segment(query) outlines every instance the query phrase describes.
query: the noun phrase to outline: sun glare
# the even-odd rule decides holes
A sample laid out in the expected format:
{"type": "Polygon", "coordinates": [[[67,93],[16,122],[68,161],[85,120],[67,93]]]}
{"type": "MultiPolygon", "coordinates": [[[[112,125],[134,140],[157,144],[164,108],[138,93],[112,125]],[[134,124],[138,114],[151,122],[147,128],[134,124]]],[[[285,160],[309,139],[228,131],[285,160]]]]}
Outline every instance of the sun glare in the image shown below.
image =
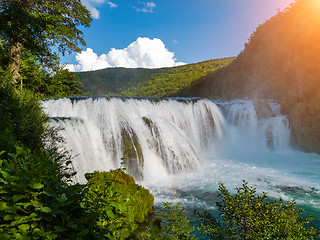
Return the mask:
{"type": "Polygon", "coordinates": [[[320,0],[305,0],[306,6],[308,3],[311,10],[314,14],[318,15],[320,19],[320,14],[318,13],[320,9],[320,0]]]}
{"type": "Polygon", "coordinates": [[[314,0],[314,4],[317,5],[315,6],[319,8],[320,6],[320,0],[314,0]]]}

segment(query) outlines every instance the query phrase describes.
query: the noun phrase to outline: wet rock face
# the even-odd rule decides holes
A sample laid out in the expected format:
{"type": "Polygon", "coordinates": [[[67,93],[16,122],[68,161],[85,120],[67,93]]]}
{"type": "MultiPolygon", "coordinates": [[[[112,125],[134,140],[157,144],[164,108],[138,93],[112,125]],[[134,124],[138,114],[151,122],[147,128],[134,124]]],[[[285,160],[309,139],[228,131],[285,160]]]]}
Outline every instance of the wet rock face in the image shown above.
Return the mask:
{"type": "Polygon", "coordinates": [[[144,165],[144,160],[140,143],[136,134],[132,128],[128,128],[130,129],[122,129],[122,143],[123,151],[125,154],[124,159],[125,163],[125,167],[126,167],[129,174],[135,177],[135,179],[139,180],[143,179],[143,174],[142,170],[144,165]]]}
{"type": "Polygon", "coordinates": [[[261,119],[275,117],[275,114],[273,113],[271,108],[267,100],[263,100],[257,99],[253,101],[254,106],[256,111],[257,117],[259,120],[261,119]]]}

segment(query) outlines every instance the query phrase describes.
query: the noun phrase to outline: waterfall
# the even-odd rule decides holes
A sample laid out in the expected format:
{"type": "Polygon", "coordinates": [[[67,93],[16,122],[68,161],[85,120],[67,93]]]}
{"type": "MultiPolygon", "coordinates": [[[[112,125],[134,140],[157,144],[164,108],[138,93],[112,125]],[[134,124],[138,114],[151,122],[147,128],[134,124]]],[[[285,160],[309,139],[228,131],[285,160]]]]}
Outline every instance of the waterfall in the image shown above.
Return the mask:
{"type": "Polygon", "coordinates": [[[213,156],[219,153],[223,148],[225,152],[234,152],[234,149],[248,149],[248,147],[259,150],[276,150],[288,148],[290,132],[287,117],[279,115],[279,106],[271,105],[276,113],[271,117],[259,119],[252,101],[239,100],[215,102],[203,99],[153,99],[109,97],[83,97],[81,98],[67,98],[47,100],[43,101],[43,106],[51,118],[51,124],[63,129],[62,134],[66,141],[66,147],[74,157],[73,165],[77,173],[77,181],[84,182],[84,173],[99,170],[106,171],[120,167],[122,160],[125,160],[124,166],[128,172],[138,180],[142,179],[149,182],[164,181],[170,176],[201,171],[206,164],[204,160],[208,154],[213,156]]]}
{"type": "Polygon", "coordinates": [[[67,98],[48,100],[43,101],[43,106],[51,118],[51,124],[63,129],[62,134],[66,141],[66,146],[75,157],[73,163],[75,169],[78,173],[77,180],[83,182],[85,173],[97,170],[107,170],[119,167],[124,157],[126,170],[137,179],[144,179],[150,181],[155,181],[163,179],[170,175],[177,175],[189,172],[199,171],[205,163],[203,159],[203,152],[210,147],[213,142],[223,137],[224,119],[218,107],[212,101],[195,99],[183,100],[136,99],[132,98],[101,97],[99,98],[67,98]]]}

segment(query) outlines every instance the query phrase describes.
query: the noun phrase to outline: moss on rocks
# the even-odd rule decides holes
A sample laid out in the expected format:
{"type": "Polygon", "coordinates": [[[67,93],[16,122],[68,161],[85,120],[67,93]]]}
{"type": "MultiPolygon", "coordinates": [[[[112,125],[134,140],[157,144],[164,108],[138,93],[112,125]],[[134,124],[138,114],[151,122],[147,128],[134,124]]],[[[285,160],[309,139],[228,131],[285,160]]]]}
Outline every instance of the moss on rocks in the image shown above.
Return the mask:
{"type": "Polygon", "coordinates": [[[132,175],[137,179],[142,179],[143,175],[142,171],[144,164],[144,160],[140,143],[138,138],[135,132],[131,128],[128,130],[123,128],[121,132],[122,136],[122,145],[125,161],[125,166],[127,169],[128,173],[132,175]]]}

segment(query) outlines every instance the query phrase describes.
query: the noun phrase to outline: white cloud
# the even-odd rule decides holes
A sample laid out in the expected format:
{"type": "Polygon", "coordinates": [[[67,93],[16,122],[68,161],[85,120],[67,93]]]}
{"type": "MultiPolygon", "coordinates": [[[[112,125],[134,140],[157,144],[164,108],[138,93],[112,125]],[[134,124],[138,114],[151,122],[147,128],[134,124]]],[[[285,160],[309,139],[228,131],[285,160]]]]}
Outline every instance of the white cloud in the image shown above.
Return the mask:
{"type": "Polygon", "coordinates": [[[68,64],[64,67],[70,71],[88,71],[101,69],[109,67],[111,67],[108,63],[106,59],[106,54],[103,54],[99,56],[95,53],[93,51],[91,48],[87,48],[87,50],[77,54],[76,57],[76,61],[79,63],[76,65],[68,64]]]}
{"type": "Polygon", "coordinates": [[[134,6],[133,8],[135,8],[137,12],[151,13],[155,12],[153,10],[156,6],[157,5],[153,2],[139,2],[141,1],[137,2],[141,5],[144,5],[142,6],[144,7],[140,8],[134,6]]]}
{"type": "Polygon", "coordinates": [[[82,0],[82,3],[87,7],[90,12],[92,17],[96,19],[98,19],[100,18],[100,14],[99,10],[97,10],[96,6],[99,5],[105,4],[105,3],[109,4],[110,8],[114,8],[118,7],[118,5],[108,0],[82,0]]]}
{"type": "Polygon", "coordinates": [[[153,68],[170,67],[182,65],[186,63],[180,62],[176,62],[176,58],[174,57],[174,53],[169,51],[161,40],[156,38],[152,39],[139,37],[136,41],[132,43],[127,47],[123,49],[118,49],[112,48],[107,54],[103,54],[99,56],[90,48],[87,48],[87,50],[77,54],[76,57],[77,65],[68,64],[64,67],[72,71],[91,71],[111,67],[141,68],[153,68]]]}

